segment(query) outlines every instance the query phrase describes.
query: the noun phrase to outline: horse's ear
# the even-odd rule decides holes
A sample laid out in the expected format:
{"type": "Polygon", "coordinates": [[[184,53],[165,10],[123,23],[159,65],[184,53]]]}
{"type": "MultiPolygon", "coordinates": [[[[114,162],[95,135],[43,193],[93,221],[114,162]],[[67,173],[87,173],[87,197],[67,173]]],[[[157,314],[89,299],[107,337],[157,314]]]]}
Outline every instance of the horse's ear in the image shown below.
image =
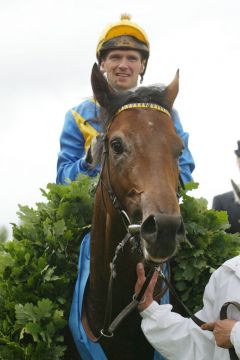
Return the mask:
{"type": "Polygon", "coordinates": [[[174,80],[166,87],[165,92],[166,96],[165,94],[164,101],[165,103],[168,108],[171,109],[176,98],[179,90],[179,69],[178,69],[175,76],[174,80]]]}
{"type": "Polygon", "coordinates": [[[113,97],[114,97],[115,93],[113,89],[108,83],[106,79],[102,73],[101,72],[98,65],[95,63],[92,68],[91,81],[92,88],[95,99],[97,100],[101,107],[106,108],[107,108],[110,101],[113,97]]]}

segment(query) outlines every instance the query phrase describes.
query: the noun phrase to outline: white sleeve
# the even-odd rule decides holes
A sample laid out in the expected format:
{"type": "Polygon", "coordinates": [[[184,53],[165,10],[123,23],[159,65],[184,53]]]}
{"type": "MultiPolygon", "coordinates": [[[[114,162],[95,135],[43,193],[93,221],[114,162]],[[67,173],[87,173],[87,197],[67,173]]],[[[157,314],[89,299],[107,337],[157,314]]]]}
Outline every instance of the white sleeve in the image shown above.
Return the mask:
{"type": "Polygon", "coordinates": [[[237,355],[240,359],[240,321],[238,321],[233,327],[231,332],[230,337],[231,342],[233,345],[235,349],[237,355]]]}
{"type": "Polygon", "coordinates": [[[151,344],[158,352],[169,360],[200,360],[213,359],[214,355],[215,344],[212,333],[208,331],[204,331],[194,323],[191,319],[185,318],[178,314],[173,312],[171,312],[172,306],[168,304],[166,305],[160,305],[154,301],[147,309],[141,312],[142,319],[142,329],[146,337],[151,344]]]}
{"type": "Polygon", "coordinates": [[[217,287],[218,280],[218,276],[221,268],[220,268],[214,272],[211,276],[204,290],[203,299],[203,308],[196,313],[195,315],[203,321],[206,322],[212,322],[216,320],[215,316],[214,315],[214,305],[216,301],[216,297],[218,293],[218,285],[217,287]]]}

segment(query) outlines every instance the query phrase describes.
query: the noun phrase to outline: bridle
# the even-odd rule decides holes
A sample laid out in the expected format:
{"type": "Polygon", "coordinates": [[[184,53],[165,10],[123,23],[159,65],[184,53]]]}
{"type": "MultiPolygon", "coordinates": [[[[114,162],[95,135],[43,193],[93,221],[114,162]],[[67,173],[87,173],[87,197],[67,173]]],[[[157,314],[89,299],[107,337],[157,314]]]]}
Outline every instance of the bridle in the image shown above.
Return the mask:
{"type": "MultiPolygon", "coordinates": [[[[106,131],[103,137],[103,154],[102,165],[98,183],[103,191],[103,187],[108,195],[114,207],[120,215],[121,219],[126,231],[126,234],[122,241],[117,245],[113,259],[110,265],[110,274],[104,320],[104,325],[100,332],[101,335],[96,340],[98,341],[102,336],[109,338],[113,336],[116,329],[120,324],[140,303],[155,271],[158,271],[162,279],[166,283],[166,287],[162,290],[160,298],[161,298],[167,289],[174,291],[169,281],[162,272],[162,264],[157,267],[152,267],[149,272],[143,285],[139,293],[134,296],[132,301],[119,313],[113,321],[111,321],[112,309],[112,293],[113,281],[116,276],[116,261],[120,250],[129,242],[133,240],[136,241],[136,238],[139,234],[141,225],[137,224],[131,224],[130,218],[113,190],[111,183],[109,172],[109,146],[108,133],[114,119],[118,114],[125,110],[141,108],[147,109],[151,109],[162,112],[171,117],[169,111],[159,105],[151,103],[133,103],[124,105],[120,108],[117,111],[110,120],[106,131]],[[106,183],[103,179],[103,171],[106,170],[106,183]]],[[[179,177],[179,184],[178,188],[185,187],[180,176],[179,177]]],[[[176,194],[179,199],[179,193],[177,190],[176,194]]]]}
{"type": "MultiPolygon", "coordinates": [[[[108,140],[107,133],[112,123],[115,116],[124,110],[140,108],[148,108],[163,112],[164,113],[171,117],[170,113],[164,108],[158,105],[150,103],[135,103],[131,104],[123,105],[115,114],[110,121],[110,123],[104,136],[103,164],[99,179],[98,185],[101,184],[101,187],[104,187],[108,194],[115,209],[119,212],[126,231],[126,235],[122,241],[117,245],[113,259],[110,265],[110,275],[104,321],[103,327],[100,331],[100,335],[98,338],[92,337],[92,341],[99,341],[101,337],[110,338],[114,336],[114,332],[124,319],[141,303],[142,299],[155,271],[157,271],[159,275],[166,285],[165,292],[168,288],[173,296],[184,309],[190,318],[200,327],[206,323],[194,315],[184,304],[181,300],[170,282],[163,273],[161,266],[151,268],[141,289],[138,294],[134,294],[132,301],[119,313],[113,321],[111,321],[112,309],[112,292],[113,280],[116,276],[116,262],[119,252],[130,240],[135,238],[136,234],[138,234],[140,230],[140,224],[131,224],[129,217],[114,192],[111,185],[108,166],[109,163],[108,158],[108,140]],[[107,179],[108,185],[105,184],[102,177],[104,168],[107,163],[107,179]]],[[[240,311],[240,304],[232,302],[228,302],[223,305],[220,314],[220,319],[224,319],[227,318],[227,307],[231,304],[235,306],[240,311]]],[[[235,348],[230,348],[229,353],[231,360],[234,360],[238,358],[234,349],[235,348]]],[[[179,172],[179,188],[185,189],[182,179],[179,172]]],[[[178,192],[176,197],[179,197],[178,192]]]]}
{"type": "MultiPolygon", "coordinates": [[[[101,170],[99,178],[99,183],[104,187],[108,194],[111,200],[114,207],[120,214],[123,222],[127,231],[128,231],[128,226],[133,226],[130,224],[130,220],[127,214],[124,210],[119,200],[113,191],[110,179],[109,170],[109,156],[108,143],[109,145],[108,135],[107,135],[110,129],[115,117],[120,113],[126,110],[133,109],[152,109],[168,115],[171,119],[171,115],[169,111],[163,107],[157,104],[151,103],[131,103],[122,106],[118,109],[109,121],[107,128],[103,137],[103,157],[101,170]],[[107,172],[107,186],[103,180],[103,171],[106,165],[107,172]]],[[[184,184],[181,177],[179,172],[179,184],[178,188],[184,188],[184,184]]],[[[178,198],[180,197],[178,190],[176,193],[178,198]]]]}

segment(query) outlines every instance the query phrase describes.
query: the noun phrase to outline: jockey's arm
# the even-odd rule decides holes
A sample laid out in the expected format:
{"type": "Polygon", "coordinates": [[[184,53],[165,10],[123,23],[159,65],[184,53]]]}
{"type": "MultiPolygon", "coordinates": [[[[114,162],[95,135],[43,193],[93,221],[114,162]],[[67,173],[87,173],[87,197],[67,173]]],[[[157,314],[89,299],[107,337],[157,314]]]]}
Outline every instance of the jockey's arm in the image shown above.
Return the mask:
{"type": "Polygon", "coordinates": [[[74,181],[80,173],[90,176],[96,176],[98,172],[98,169],[93,169],[86,160],[87,145],[97,133],[96,129],[88,123],[86,124],[84,116],[87,111],[88,117],[94,117],[94,109],[92,109],[94,105],[89,102],[89,106],[82,109],[81,106],[75,111],[71,110],[67,112],[63,128],[60,139],[60,151],[58,155],[57,170],[57,176],[56,183],[68,184],[68,180],[74,181]]]}

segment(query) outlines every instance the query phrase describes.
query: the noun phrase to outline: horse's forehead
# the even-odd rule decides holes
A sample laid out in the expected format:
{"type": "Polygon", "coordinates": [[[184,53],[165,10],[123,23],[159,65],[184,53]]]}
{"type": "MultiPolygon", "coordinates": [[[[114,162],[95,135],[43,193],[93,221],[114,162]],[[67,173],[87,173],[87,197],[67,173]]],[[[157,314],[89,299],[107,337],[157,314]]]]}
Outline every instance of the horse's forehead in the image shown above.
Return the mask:
{"type": "Polygon", "coordinates": [[[130,147],[132,146],[137,149],[138,147],[142,148],[143,144],[145,150],[152,147],[157,146],[160,151],[160,148],[165,151],[170,151],[170,153],[177,153],[183,146],[182,140],[177,134],[172,121],[168,115],[155,110],[150,110],[132,109],[134,110],[124,111],[115,117],[111,126],[110,125],[109,137],[110,141],[115,137],[120,137],[130,147]]]}
{"type": "Polygon", "coordinates": [[[111,127],[111,131],[121,131],[128,132],[137,131],[138,134],[145,133],[146,129],[152,130],[167,131],[173,129],[173,125],[167,115],[155,110],[135,109],[127,110],[121,113],[115,118],[111,127]]]}

